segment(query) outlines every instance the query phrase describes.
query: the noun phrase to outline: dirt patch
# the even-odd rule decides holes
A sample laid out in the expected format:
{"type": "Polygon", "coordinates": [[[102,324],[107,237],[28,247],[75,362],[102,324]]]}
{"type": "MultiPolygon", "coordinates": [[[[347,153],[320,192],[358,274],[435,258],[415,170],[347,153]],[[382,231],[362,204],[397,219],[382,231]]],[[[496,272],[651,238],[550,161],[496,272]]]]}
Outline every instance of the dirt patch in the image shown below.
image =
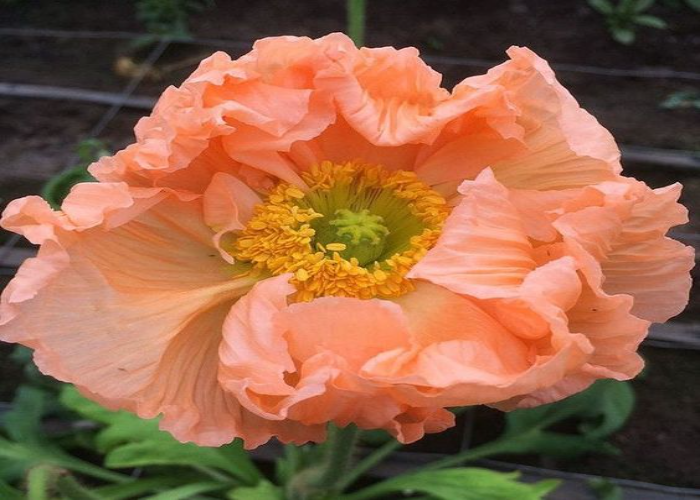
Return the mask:
{"type": "Polygon", "coordinates": [[[59,38],[3,37],[0,46],[0,59],[3,63],[0,67],[0,78],[1,82],[71,87],[114,92],[119,90],[125,85],[119,78],[115,78],[113,68],[116,55],[123,51],[126,43],[122,41],[106,40],[92,40],[59,38]]]}
{"type": "Polygon", "coordinates": [[[698,413],[700,406],[700,392],[696,390],[700,385],[700,352],[643,348],[642,353],[648,363],[644,374],[632,382],[637,398],[635,410],[628,424],[610,440],[621,450],[621,456],[590,456],[575,462],[557,462],[552,464],[557,469],[653,482],[663,484],[700,488],[700,463],[698,459],[698,444],[700,440],[700,421],[698,413]]]}

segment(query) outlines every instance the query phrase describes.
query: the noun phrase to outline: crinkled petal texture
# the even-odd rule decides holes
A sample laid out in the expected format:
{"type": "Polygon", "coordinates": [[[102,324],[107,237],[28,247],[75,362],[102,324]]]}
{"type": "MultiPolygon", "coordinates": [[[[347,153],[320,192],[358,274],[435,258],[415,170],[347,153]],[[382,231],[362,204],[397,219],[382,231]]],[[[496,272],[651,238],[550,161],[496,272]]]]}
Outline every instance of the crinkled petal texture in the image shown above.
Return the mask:
{"type": "Polygon", "coordinates": [[[598,378],[630,379],[643,367],[636,351],[650,324],[678,315],[688,301],[693,250],[665,236],[669,229],[686,221],[678,184],[655,190],[621,175],[618,148],[609,133],[557,82],[548,64],[526,48],[510,48],[508,61],[447,91],[414,49],[357,49],[345,35],[334,34],[318,39],[283,37],[260,40],[251,52],[235,61],[222,52],[211,56],[179,87],[166,90],[151,115],[137,124],[135,144],[90,166],[99,182],[76,185],[57,212],[36,196],[13,201],[4,212],[2,226],[41,246],[37,257],[26,261],[3,293],[0,308],[0,339],[30,346],[41,371],[77,385],[85,394],[113,408],[125,408],[144,417],[162,416],[161,426],[180,440],[215,446],[239,437],[252,448],[274,437],[294,443],[324,440],[326,423],[387,430],[405,443],[453,425],[448,407],[487,404],[506,409],[544,404],[583,390],[598,378]],[[232,258],[231,244],[280,181],[307,191],[305,172],[317,163],[355,161],[411,172],[447,200],[451,210],[435,243],[408,273],[413,291],[391,298],[319,297],[298,303],[289,273],[270,276],[232,258]]]}

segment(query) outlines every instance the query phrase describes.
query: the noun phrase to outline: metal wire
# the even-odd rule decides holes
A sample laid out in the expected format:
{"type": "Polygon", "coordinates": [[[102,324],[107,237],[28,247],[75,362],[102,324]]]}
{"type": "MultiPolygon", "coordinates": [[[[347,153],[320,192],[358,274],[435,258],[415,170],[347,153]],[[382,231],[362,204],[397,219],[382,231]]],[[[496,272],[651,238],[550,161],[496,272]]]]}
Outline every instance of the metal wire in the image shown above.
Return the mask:
{"type": "Polygon", "coordinates": [[[132,96],[127,99],[123,99],[121,94],[117,93],[82,89],[83,88],[59,87],[55,86],[0,82],[0,96],[27,98],[34,98],[80,102],[113,105],[119,102],[125,107],[147,110],[151,109],[155,103],[155,98],[143,96],[132,96]]]}

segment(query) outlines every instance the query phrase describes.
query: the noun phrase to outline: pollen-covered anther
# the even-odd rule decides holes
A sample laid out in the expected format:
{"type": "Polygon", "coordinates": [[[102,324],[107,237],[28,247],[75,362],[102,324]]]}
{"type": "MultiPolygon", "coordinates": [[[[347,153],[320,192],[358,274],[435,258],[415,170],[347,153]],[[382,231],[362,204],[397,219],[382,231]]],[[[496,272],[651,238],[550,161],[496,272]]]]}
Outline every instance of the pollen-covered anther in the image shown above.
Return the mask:
{"type": "Polygon", "coordinates": [[[257,206],[251,219],[235,240],[231,254],[239,261],[250,262],[255,268],[273,275],[292,273],[291,281],[297,288],[296,300],[307,301],[320,296],[354,297],[363,299],[399,296],[413,289],[413,285],[404,275],[436,242],[449,209],[443,197],[419,180],[413,172],[387,170],[380,166],[352,162],[341,164],[322,162],[302,174],[302,178],[310,188],[307,192],[282,181],[269,193],[266,202],[257,206]]]}

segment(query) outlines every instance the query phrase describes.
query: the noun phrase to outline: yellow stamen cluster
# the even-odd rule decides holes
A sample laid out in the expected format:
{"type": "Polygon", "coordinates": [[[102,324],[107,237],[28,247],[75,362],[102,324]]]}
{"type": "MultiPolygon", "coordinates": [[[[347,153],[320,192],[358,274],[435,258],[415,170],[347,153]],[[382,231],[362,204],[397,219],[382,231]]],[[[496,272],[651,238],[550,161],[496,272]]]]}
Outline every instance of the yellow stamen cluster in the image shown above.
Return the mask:
{"type": "Polygon", "coordinates": [[[399,296],[413,289],[413,285],[404,275],[435,244],[449,210],[443,197],[418,179],[414,173],[405,171],[390,171],[380,166],[370,166],[353,162],[342,164],[323,162],[301,175],[310,189],[306,193],[283,181],[272,189],[265,203],[256,207],[252,218],[234,242],[232,253],[237,260],[249,262],[260,271],[272,274],[293,273],[291,280],[298,290],[294,300],[308,301],[321,296],[355,297],[365,299],[376,297],[386,298],[399,296]],[[381,231],[366,244],[381,243],[385,249],[377,260],[363,264],[352,254],[354,246],[334,235],[333,217],[350,210],[363,214],[371,212],[376,220],[386,220],[387,231],[381,231]]]}
{"type": "Polygon", "coordinates": [[[297,188],[281,182],[271,192],[266,203],[255,207],[254,215],[235,242],[233,255],[239,260],[253,263],[257,267],[268,271],[275,275],[292,271],[298,268],[293,262],[303,260],[311,251],[311,243],[315,233],[309,224],[312,220],[323,216],[310,208],[300,208],[294,201],[304,198],[304,193],[297,188]]]}

